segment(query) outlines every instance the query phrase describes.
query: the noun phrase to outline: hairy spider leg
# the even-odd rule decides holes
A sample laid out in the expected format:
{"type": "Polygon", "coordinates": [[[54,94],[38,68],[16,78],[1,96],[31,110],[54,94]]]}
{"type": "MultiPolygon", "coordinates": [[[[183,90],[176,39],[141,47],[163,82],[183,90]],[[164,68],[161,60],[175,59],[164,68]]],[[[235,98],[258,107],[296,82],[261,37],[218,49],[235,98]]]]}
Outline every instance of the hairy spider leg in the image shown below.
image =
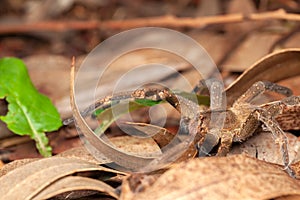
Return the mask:
{"type": "Polygon", "coordinates": [[[249,124],[252,120],[252,129],[256,129],[258,125],[253,123],[253,118],[257,119],[265,125],[269,129],[273,136],[275,140],[275,142],[279,144],[282,154],[283,162],[285,169],[289,175],[294,176],[294,173],[290,167],[289,157],[288,150],[288,143],[286,135],[279,125],[275,119],[277,115],[281,113],[285,106],[294,106],[295,104],[299,104],[299,97],[293,96],[291,90],[283,86],[278,85],[274,83],[263,81],[259,81],[251,87],[234,103],[233,107],[236,109],[240,109],[248,103],[251,108],[251,101],[257,96],[267,91],[273,91],[286,96],[291,96],[286,98],[281,101],[272,102],[261,106],[254,106],[252,111],[247,119],[243,125],[239,134],[235,135],[235,140],[244,140],[252,135],[249,131],[249,124]]]}
{"type": "Polygon", "coordinates": [[[204,82],[200,81],[198,85],[201,84],[202,90],[205,86],[210,93],[210,112],[199,112],[197,119],[203,121],[204,119],[203,127],[199,127],[198,130],[200,137],[197,143],[198,155],[199,157],[209,155],[209,153],[213,148],[213,147],[217,145],[221,138],[221,143],[228,143],[228,138],[230,143],[231,137],[227,137],[223,136],[222,131],[226,115],[226,106],[225,97],[223,91],[223,86],[222,82],[216,79],[211,79],[204,82]],[[205,84],[208,83],[208,85],[205,84]]]}
{"type": "Polygon", "coordinates": [[[233,107],[242,104],[249,103],[256,97],[262,94],[267,91],[271,91],[287,96],[287,97],[292,95],[293,93],[289,88],[267,81],[259,81],[255,83],[247,90],[247,91],[234,102],[233,107]]]}
{"type": "Polygon", "coordinates": [[[226,113],[226,119],[228,120],[227,124],[233,123],[236,119],[236,115],[247,115],[245,121],[241,121],[242,124],[237,124],[238,128],[234,130],[232,125],[232,128],[225,128],[218,131],[214,130],[209,131],[206,137],[210,138],[211,143],[216,145],[220,142],[217,152],[216,156],[225,156],[229,151],[233,141],[242,141],[246,139],[252,135],[259,125],[257,117],[253,115],[252,111],[254,108],[254,106],[250,104],[253,99],[266,91],[271,91],[288,96],[292,95],[292,91],[288,88],[266,81],[259,81],[254,84],[240,97],[236,100],[234,104],[232,109],[229,109],[226,113]]]}

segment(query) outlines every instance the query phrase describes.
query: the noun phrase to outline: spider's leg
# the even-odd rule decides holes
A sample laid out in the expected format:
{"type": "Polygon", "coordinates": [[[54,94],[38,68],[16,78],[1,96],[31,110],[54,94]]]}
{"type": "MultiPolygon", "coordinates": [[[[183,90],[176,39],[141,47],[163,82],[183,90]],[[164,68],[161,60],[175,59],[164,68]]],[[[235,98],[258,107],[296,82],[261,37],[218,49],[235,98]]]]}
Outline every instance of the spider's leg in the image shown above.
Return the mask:
{"type": "Polygon", "coordinates": [[[230,149],[232,145],[233,140],[233,136],[231,132],[229,131],[222,131],[222,133],[220,139],[220,144],[218,148],[218,150],[216,155],[219,156],[226,156],[230,149]]]}
{"type": "Polygon", "coordinates": [[[198,151],[198,157],[209,156],[210,156],[210,153],[213,147],[217,145],[219,141],[219,138],[215,135],[207,132],[205,136],[200,138],[200,140],[196,143],[196,147],[198,151]]]}
{"type": "Polygon", "coordinates": [[[290,167],[289,155],[288,150],[288,140],[286,135],[279,125],[275,119],[275,116],[282,112],[283,106],[287,106],[286,102],[276,102],[275,104],[269,105],[265,108],[255,110],[254,112],[256,115],[259,121],[260,121],[269,129],[273,136],[277,144],[278,143],[279,144],[283,159],[283,163],[288,174],[293,177],[296,175],[290,167]]]}
{"type": "Polygon", "coordinates": [[[266,91],[272,91],[286,96],[290,96],[292,95],[292,91],[289,88],[279,85],[278,84],[266,81],[259,81],[255,83],[245,92],[245,93],[236,100],[233,106],[237,106],[241,104],[250,103],[253,99],[266,91]]]}
{"type": "Polygon", "coordinates": [[[192,119],[196,117],[200,109],[199,105],[194,102],[179,95],[174,94],[174,93],[167,89],[137,89],[132,93],[132,97],[136,99],[145,99],[159,101],[166,101],[172,106],[179,112],[181,113],[182,118],[188,119],[192,119]]]}
{"type": "MultiPolygon", "coordinates": [[[[122,100],[128,100],[133,99],[131,95],[133,93],[131,92],[123,92],[125,93],[121,93],[114,95],[110,95],[105,97],[98,100],[94,103],[89,106],[82,111],[81,112],[82,117],[85,117],[91,114],[91,112],[92,112],[99,109],[106,109],[114,105],[119,103],[122,100]]],[[[74,122],[74,118],[69,118],[63,121],[64,125],[68,125],[74,122]]]]}
{"type": "Polygon", "coordinates": [[[210,89],[211,96],[210,109],[210,113],[206,113],[202,112],[202,118],[201,120],[203,125],[204,131],[199,130],[202,136],[197,144],[198,151],[200,156],[204,156],[209,154],[209,153],[219,142],[221,139],[221,145],[219,149],[220,151],[220,155],[226,154],[230,147],[232,142],[232,136],[228,135],[228,134],[223,136],[222,131],[223,126],[226,115],[226,111],[223,111],[224,107],[224,103],[223,90],[222,83],[216,80],[217,81],[211,82],[210,89]],[[210,120],[206,120],[207,117],[210,120]],[[227,151],[226,149],[227,146],[227,151]]]}

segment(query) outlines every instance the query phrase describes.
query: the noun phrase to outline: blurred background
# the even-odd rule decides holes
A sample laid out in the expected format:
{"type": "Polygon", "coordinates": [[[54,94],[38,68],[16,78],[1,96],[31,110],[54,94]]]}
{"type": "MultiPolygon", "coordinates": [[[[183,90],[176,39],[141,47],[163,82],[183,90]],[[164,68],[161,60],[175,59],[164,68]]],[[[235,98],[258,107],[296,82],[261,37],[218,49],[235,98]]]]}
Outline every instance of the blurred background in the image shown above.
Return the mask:
{"type": "MultiPolygon", "coordinates": [[[[106,38],[127,28],[110,25],[106,26],[100,22],[115,21],[121,21],[124,23],[134,23],[129,19],[145,19],[145,21],[138,26],[148,26],[146,19],[154,17],[174,16],[179,17],[188,17],[192,18],[208,16],[223,15],[235,13],[249,14],[283,9],[287,12],[294,13],[300,13],[300,1],[296,0],[171,0],[137,0],[133,1],[127,0],[2,0],[0,10],[0,56],[11,56],[24,57],[36,54],[55,54],[69,56],[77,56],[88,53],[98,44],[106,38]],[[77,24],[70,25],[69,22],[84,22],[84,27],[79,28],[77,24]],[[32,26],[16,29],[10,25],[21,26],[28,23],[32,26]],[[95,20],[100,24],[94,25],[95,20]],[[53,23],[45,23],[49,21],[53,23]]],[[[261,21],[227,24],[221,22],[199,27],[196,23],[191,27],[177,26],[170,25],[170,27],[192,35],[197,40],[205,46],[212,42],[216,48],[207,47],[208,51],[215,56],[216,62],[224,62],[230,59],[224,55],[224,52],[230,52],[243,40],[247,41],[246,35],[262,48],[270,51],[281,37],[298,29],[298,23],[276,20],[265,23],[261,21]],[[218,52],[222,52],[222,56],[217,56],[218,52]],[[208,32],[211,36],[208,40],[207,36],[208,32]],[[221,39],[226,37],[225,41],[221,39]]],[[[286,41],[288,46],[292,44],[292,41],[286,41]]]]}

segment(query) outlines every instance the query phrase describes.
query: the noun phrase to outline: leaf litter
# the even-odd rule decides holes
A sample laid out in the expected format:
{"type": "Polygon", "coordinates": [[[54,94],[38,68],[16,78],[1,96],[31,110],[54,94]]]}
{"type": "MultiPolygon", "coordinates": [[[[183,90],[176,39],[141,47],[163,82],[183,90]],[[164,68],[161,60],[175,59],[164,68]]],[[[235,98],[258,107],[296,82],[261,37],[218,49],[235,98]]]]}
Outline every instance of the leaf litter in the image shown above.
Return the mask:
{"type": "MultiPolygon", "coordinates": [[[[264,199],[273,198],[290,195],[300,195],[299,181],[291,178],[283,171],[282,166],[275,165],[270,163],[247,157],[243,155],[236,155],[223,158],[215,157],[199,158],[169,166],[169,170],[158,171],[153,174],[146,174],[138,176],[134,174],[128,177],[136,177],[136,183],[142,183],[137,185],[133,191],[132,181],[128,182],[124,179],[120,199],[141,199],[145,198],[150,199],[194,199],[199,197],[210,199],[216,198],[231,199],[238,199],[242,198],[253,199],[264,199]],[[125,186],[129,183],[129,188],[125,186]]],[[[34,161],[5,173],[0,179],[3,186],[3,194],[10,198],[18,198],[18,195],[25,195],[28,199],[33,198],[37,195],[54,196],[59,193],[54,192],[64,184],[76,179],[73,184],[69,185],[69,189],[60,190],[62,193],[76,189],[86,190],[93,190],[105,192],[113,197],[118,198],[117,194],[111,187],[100,180],[92,180],[88,178],[77,177],[74,179],[68,176],[76,172],[85,171],[101,170],[105,172],[111,172],[117,174],[123,174],[125,173],[104,168],[89,162],[78,159],[66,158],[57,158],[53,157],[48,160],[43,159],[39,161],[34,161]],[[25,188],[28,186],[28,182],[41,182],[34,190],[27,194],[23,193],[18,193],[20,187],[25,188]],[[13,184],[12,180],[19,182],[19,184],[13,184]],[[85,183],[88,185],[84,186],[80,183],[85,183]],[[65,180],[60,177],[67,177],[65,180]],[[33,167],[35,163],[38,167],[33,167]]],[[[149,127],[142,124],[132,124],[132,127],[148,133],[152,129],[156,130],[159,127],[149,127]]],[[[293,166],[298,176],[300,169],[298,161],[293,166]]],[[[260,62],[273,63],[266,60],[274,57],[270,56],[260,62]]],[[[160,141],[156,139],[162,147],[166,142],[165,140],[160,141]]],[[[289,51],[284,51],[284,56],[290,57],[289,51]]],[[[239,84],[245,80],[242,78],[234,84],[239,84]]],[[[292,52],[296,51],[291,49],[292,55],[298,56],[292,52]]],[[[286,59],[293,63],[294,59],[286,59]]],[[[279,53],[274,56],[283,56],[279,53]]],[[[167,141],[173,137],[167,138],[167,141]]],[[[257,65],[262,66],[259,62],[257,65]]]]}
{"type": "MultiPolygon", "coordinates": [[[[255,172],[260,176],[257,177],[267,177],[272,176],[281,177],[277,179],[279,180],[278,184],[276,184],[277,178],[263,179],[262,178],[257,180],[253,175],[249,174],[252,178],[252,182],[247,185],[241,189],[249,190],[249,193],[243,193],[245,194],[249,194],[248,199],[254,194],[250,192],[256,192],[256,189],[265,188],[265,193],[271,194],[267,192],[277,189],[279,190],[274,192],[272,197],[268,196],[267,198],[264,193],[262,196],[255,196],[253,199],[267,199],[271,198],[280,199],[299,199],[299,193],[295,193],[293,189],[298,189],[298,180],[293,180],[287,176],[282,172],[282,166],[275,165],[249,158],[250,157],[237,156],[233,156],[226,158],[201,158],[201,162],[196,159],[182,163],[178,166],[171,166],[170,173],[168,170],[165,174],[164,171],[160,172],[154,172],[157,174],[133,174],[123,179],[123,183],[121,193],[121,198],[128,199],[140,199],[137,197],[145,197],[146,199],[150,199],[156,195],[162,198],[169,198],[168,193],[164,196],[159,196],[164,193],[164,189],[169,191],[170,193],[178,191],[185,191],[184,186],[194,186],[190,182],[195,183],[196,188],[198,183],[202,181],[202,177],[206,177],[208,178],[203,180],[205,181],[209,180],[212,176],[212,180],[216,180],[216,185],[219,181],[222,187],[215,190],[208,190],[213,192],[206,197],[209,198],[209,195],[217,195],[223,191],[230,193],[228,194],[233,193],[231,197],[235,197],[238,199],[242,199],[241,195],[244,190],[239,190],[242,188],[238,188],[240,182],[244,183],[248,176],[247,170],[245,171],[238,169],[245,167],[250,163],[248,171],[255,172]],[[221,180],[217,176],[221,168],[229,177],[233,176],[233,180],[238,180],[236,185],[230,188],[225,184],[228,182],[221,180]],[[170,177],[174,176],[180,180],[185,178],[184,174],[192,172],[193,176],[188,174],[186,180],[193,180],[194,182],[191,181],[186,184],[183,184],[179,181],[178,181],[172,185],[173,180],[169,182],[168,176],[170,177]],[[234,168],[239,174],[235,177],[231,171],[234,168]],[[206,176],[204,172],[211,171],[211,176],[206,176]],[[132,196],[130,197],[125,197],[125,196],[131,192],[132,196]],[[197,166],[202,164],[206,166],[202,167],[197,166]],[[282,192],[283,188],[287,188],[286,191],[282,192]],[[189,166],[188,169],[184,168],[185,165],[189,166]],[[164,188],[158,187],[156,185],[164,186],[164,188]],[[227,165],[229,169],[224,169],[227,165]],[[183,172],[181,177],[181,167],[183,172]],[[294,188],[290,186],[294,183],[294,188]],[[128,187],[125,191],[126,183],[128,187]],[[148,196],[144,195],[148,192],[148,196]],[[177,186],[172,188],[175,184],[177,186]],[[268,185],[271,189],[269,191],[268,185]],[[275,183],[272,186],[271,183],[275,183]],[[152,188],[154,186],[156,190],[152,188]],[[130,180],[130,178],[135,180],[130,180]],[[263,186],[266,184],[266,187],[263,186]],[[221,161],[217,160],[221,159],[221,161]],[[220,168],[216,166],[220,166],[220,168]],[[163,180],[165,177],[165,181],[163,180]]],[[[230,58],[230,66],[226,69],[237,71],[241,71],[250,64],[246,62],[254,62],[252,60],[241,60],[245,62],[241,62],[243,66],[239,66],[235,62],[242,61],[236,59],[230,58]]],[[[283,58],[276,61],[284,65],[289,65],[289,62],[294,62],[296,67],[298,62],[296,58],[294,61],[288,61],[288,63],[279,60],[290,60],[284,54],[283,58]]],[[[217,51],[214,49],[224,49],[224,46],[228,46],[228,39],[227,41],[220,46],[213,43],[211,52],[217,51]]],[[[239,57],[238,53],[246,49],[247,50],[247,40],[243,47],[237,51],[232,54],[232,57],[239,57]]],[[[261,45],[256,45],[258,49],[254,48],[255,52],[261,51],[262,55],[266,53],[266,48],[260,48],[261,45]]],[[[293,166],[296,173],[300,175],[300,165],[296,162],[293,166]]],[[[261,135],[267,136],[268,134],[261,133],[254,136],[259,142],[260,136],[263,141],[265,137],[261,137],[261,135]]],[[[85,155],[80,155],[80,150],[75,155],[76,158],[85,157],[85,155]]],[[[195,196],[195,200],[206,196],[206,192],[204,196],[199,195],[195,196]]],[[[271,66],[275,64],[268,61],[266,68],[271,66]]],[[[174,199],[181,199],[185,197],[175,195],[174,199]]],[[[285,124],[285,117],[281,121],[281,126],[285,124]]],[[[204,191],[208,188],[200,184],[204,189],[198,192],[204,191]]],[[[250,53],[246,50],[243,54],[244,56],[250,53]]],[[[272,138],[269,138],[268,142],[273,143],[272,138]]],[[[293,44],[288,44],[292,47],[295,46],[294,42],[293,44]]],[[[260,34],[257,34],[257,38],[260,39],[260,34]]],[[[277,38],[277,34],[275,37],[273,34],[272,38],[277,38]]],[[[248,84],[246,80],[244,80],[244,84],[248,84]]],[[[292,126],[288,125],[286,129],[288,129],[292,126]]],[[[253,59],[257,58],[256,53],[253,59]]],[[[226,199],[225,194],[222,198],[226,199]]],[[[67,107],[65,103],[65,105],[60,107],[67,107]]],[[[124,138],[125,142],[128,138],[124,138]]],[[[271,153],[270,157],[274,156],[271,153]]],[[[296,90],[297,88],[298,84],[296,84],[296,90]]],[[[219,176],[223,178],[222,174],[219,176]]],[[[229,53],[231,48],[228,49],[229,53]]],[[[204,39],[208,41],[210,39],[204,39]]],[[[246,142],[240,145],[246,144],[246,142]]],[[[248,42],[252,39],[250,38],[248,42]]],[[[266,141],[266,146],[268,143],[266,141]]],[[[261,193],[256,194],[261,195],[261,193]]],[[[298,82],[296,81],[294,84],[298,82]]],[[[90,160],[92,163],[94,162],[90,160]]],[[[248,197],[244,197],[245,199],[248,197]]],[[[147,132],[146,130],[143,131],[147,132]]]]}
{"type": "Polygon", "coordinates": [[[73,179],[69,178],[62,180],[63,178],[79,172],[97,171],[101,171],[104,175],[105,173],[111,176],[118,174],[124,175],[124,173],[97,165],[80,159],[57,157],[52,157],[45,159],[41,159],[27,163],[11,171],[0,177],[1,187],[0,196],[4,199],[34,199],[36,195],[39,195],[37,199],[41,199],[45,198],[43,195],[47,196],[57,190],[58,185],[60,185],[71,180],[77,179],[73,184],[71,184],[69,189],[65,188],[61,192],[71,191],[75,188],[78,190],[91,189],[106,192],[112,196],[116,197],[117,195],[114,189],[105,183],[99,180],[95,181],[88,179],[83,179],[86,185],[82,185],[79,177],[73,179]]]}

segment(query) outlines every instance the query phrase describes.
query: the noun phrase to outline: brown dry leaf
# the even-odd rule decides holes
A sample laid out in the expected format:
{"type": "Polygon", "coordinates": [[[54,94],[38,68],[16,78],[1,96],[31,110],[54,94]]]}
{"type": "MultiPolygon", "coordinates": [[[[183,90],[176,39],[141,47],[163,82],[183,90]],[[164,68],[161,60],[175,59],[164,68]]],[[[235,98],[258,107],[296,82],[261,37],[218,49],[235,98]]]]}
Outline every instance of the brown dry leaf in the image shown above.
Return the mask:
{"type": "Polygon", "coordinates": [[[136,193],[144,191],[144,190],[152,185],[157,179],[161,174],[163,172],[157,172],[157,173],[149,175],[147,174],[132,174],[123,179],[121,190],[120,200],[126,200],[134,198],[134,196],[136,193]]]}
{"type": "Polygon", "coordinates": [[[180,141],[177,137],[176,139],[175,136],[176,135],[170,132],[166,129],[165,128],[150,124],[142,123],[136,123],[128,122],[125,124],[128,124],[130,129],[130,132],[134,133],[136,131],[140,131],[152,137],[159,147],[162,148],[167,145],[175,138],[175,141],[179,143],[180,141]]]}
{"type": "Polygon", "coordinates": [[[104,155],[100,155],[98,151],[89,152],[93,150],[89,149],[89,150],[85,147],[81,146],[82,147],[75,147],[67,150],[61,153],[56,155],[56,157],[74,158],[79,159],[92,163],[99,164],[103,164],[111,162],[111,161],[107,159],[104,155]],[[91,155],[97,155],[96,158],[93,156],[91,155]],[[100,159],[101,158],[103,159],[100,159]]]}
{"type": "Polygon", "coordinates": [[[152,137],[153,139],[160,148],[160,149],[164,154],[163,156],[159,158],[156,162],[160,162],[160,166],[162,166],[162,168],[167,167],[169,163],[168,162],[169,160],[176,159],[176,162],[184,161],[195,157],[197,153],[197,149],[196,149],[194,144],[193,143],[188,147],[186,151],[182,153],[179,157],[173,154],[175,151],[175,154],[179,152],[182,148],[183,140],[187,139],[184,136],[180,138],[166,129],[161,127],[150,124],[140,123],[130,123],[132,122],[128,123],[131,127],[133,132],[137,130],[142,132],[152,137]]]}
{"type": "Polygon", "coordinates": [[[70,176],[68,176],[63,178],[56,181],[46,188],[33,198],[31,199],[33,200],[48,199],[56,196],[63,193],[67,192],[71,192],[73,193],[79,190],[91,190],[106,193],[110,196],[115,198],[118,199],[118,194],[117,196],[116,190],[109,185],[101,181],[90,178],[84,177],[70,176]]]}
{"type": "Polygon", "coordinates": [[[180,164],[169,170],[159,177],[155,183],[144,191],[135,195],[133,199],[158,199],[162,200],[187,199],[228,199],[232,200],[237,199],[269,199],[289,195],[300,195],[300,184],[299,180],[293,179],[278,166],[268,163],[243,155],[220,157],[210,157],[195,159],[180,164]]]}
{"type": "Polygon", "coordinates": [[[68,175],[73,174],[77,172],[94,171],[102,171],[103,173],[124,174],[118,171],[106,168],[81,160],[77,159],[56,157],[51,157],[28,163],[15,169],[0,177],[1,187],[0,194],[1,198],[6,199],[30,199],[57,180],[68,175]]]}
{"type": "Polygon", "coordinates": [[[197,155],[197,150],[195,144],[190,140],[194,140],[188,135],[175,135],[164,128],[159,127],[151,124],[139,123],[130,123],[131,126],[137,130],[141,131],[148,135],[150,135],[160,148],[160,149],[163,154],[151,161],[144,169],[146,171],[155,171],[159,169],[164,170],[170,167],[170,164],[175,162],[176,163],[188,160],[193,158],[197,155]]]}
{"type": "MultiPolygon", "coordinates": [[[[261,132],[258,134],[253,136],[246,141],[240,144],[234,145],[228,155],[241,154],[246,154],[252,157],[259,158],[257,159],[261,160],[272,163],[282,165],[283,163],[282,154],[280,150],[279,145],[275,143],[275,141],[270,132],[261,132]]],[[[300,159],[300,141],[297,137],[292,134],[288,133],[285,134],[288,136],[288,144],[289,158],[291,162],[298,162],[300,159]]]]}
{"type": "Polygon", "coordinates": [[[156,143],[152,138],[140,138],[129,136],[118,136],[120,137],[116,137],[110,138],[110,142],[116,147],[121,150],[125,152],[131,153],[131,154],[139,156],[152,157],[156,157],[161,155],[161,151],[159,147],[156,143]]]}
{"type": "MultiPolygon", "coordinates": [[[[7,127],[7,125],[2,121],[0,121],[0,130],[1,134],[0,135],[0,139],[6,138],[12,136],[13,134],[7,127]]],[[[7,112],[8,111],[7,104],[5,101],[6,100],[1,99],[0,102],[0,115],[5,115],[7,112]]]]}
{"type": "Polygon", "coordinates": [[[276,200],[299,200],[300,199],[300,195],[289,195],[291,196],[287,196],[276,198],[274,199],[276,200]]]}
{"type": "Polygon", "coordinates": [[[283,44],[284,48],[293,48],[297,47],[298,48],[300,47],[300,43],[299,40],[300,42],[300,37],[299,30],[297,30],[297,32],[283,44]]]}
{"type": "Polygon", "coordinates": [[[300,95],[300,89],[299,85],[300,81],[300,76],[295,76],[297,77],[294,77],[280,81],[279,84],[285,86],[289,88],[293,91],[294,95],[300,95]]]}
{"type": "Polygon", "coordinates": [[[276,34],[269,33],[263,32],[254,32],[246,38],[239,46],[231,55],[225,63],[223,63],[222,69],[227,71],[234,72],[242,72],[247,69],[250,65],[269,53],[269,50],[275,41],[279,39],[280,36],[276,34]],[[255,44],[255,47],[253,47],[253,44],[255,44]]]}
{"type": "Polygon", "coordinates": [[[32,162],[37,160],[40,158],[28,158],[24,159],[21,159],[13,161],[4,165],[0,170],[0,177],[3,176],[9,172],[17,168],[32,162]]]}

